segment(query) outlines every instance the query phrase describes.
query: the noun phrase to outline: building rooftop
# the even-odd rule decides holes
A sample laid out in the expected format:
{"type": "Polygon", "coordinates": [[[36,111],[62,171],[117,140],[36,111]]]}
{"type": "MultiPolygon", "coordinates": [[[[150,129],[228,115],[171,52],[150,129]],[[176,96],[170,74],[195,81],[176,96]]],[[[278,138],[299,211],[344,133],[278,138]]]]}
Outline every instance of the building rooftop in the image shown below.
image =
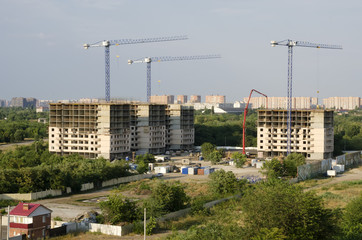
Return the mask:
{"type": "Polygon", "coordinates": [[[31,215],[34,211],[40,207],[42,207],[50,211],[52,210],[48,209],[40,204],[26,203],[22,203],[21,201],[11,212],[10,210],[10,215],[23,216],[27,216],[31,215]]]}

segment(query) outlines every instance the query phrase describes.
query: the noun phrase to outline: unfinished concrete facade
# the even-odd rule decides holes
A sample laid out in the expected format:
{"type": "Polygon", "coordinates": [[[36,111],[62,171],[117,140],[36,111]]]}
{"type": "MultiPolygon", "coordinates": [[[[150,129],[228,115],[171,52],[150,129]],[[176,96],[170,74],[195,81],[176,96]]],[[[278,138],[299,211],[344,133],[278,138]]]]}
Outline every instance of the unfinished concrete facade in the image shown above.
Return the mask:
{"type": "MultiPolygon", "coordinates": [[[[291,129],[291,152],[295,152],[303,154],[308,159],[324,159],[331,158],[333,153],[334,147],[333,113],[334,111],[320,110],[292,110],[291,129]]],[[[257,139],[258,157],[266,158],[271,157],[285,156],[287,151],[287,110],[258,110],[257,139]]]]}
{"type": "MultiPolygon", "coordinates": [[[[171,113],[168,109],[174,105],[158,104],[120,103],[55,103],[50,105],[49,146],[49,151],[63,155],[68,155],[74,153],[79,154],[87,158],[92,158],[103,157],[107,159],[119,159],[134,152],[138,154],[149,153],[156,154],[163,153],[172,145],[172,149],[191,149],[194,143],[193,114],[193,108],[187,107],[188,111],[183,111],[179,110],[179,114],[174,115],[171,122],[169,119],[171,113]],[[182,129],[182,134],[176,134],[173,129],[182,129]],[[173,139],[168,141],[168,137],[173,139]]],[[[183,109],[181,105],[177,105],[181,109],[183,109]]]]}
{"type": "Polygon", "coordinates": [[[137,152],[138,154],[151,153],[153,154],[164,153],[166,148],[166,109],[167,105],[147,104],[140,104],[136,106],[135,126],[134,124],[131,128],[134,137],[132,139],[132,150],[137,152]]]}
{"type": "Polygon", "coordinates": [[[167,120],[167,149],[175,150],[184,149],[192,149],[194,142],[195,135],[194,132],[194,110],[192,106],[174,105],[168,105],[167,112],[168,119],[167,120]]]}

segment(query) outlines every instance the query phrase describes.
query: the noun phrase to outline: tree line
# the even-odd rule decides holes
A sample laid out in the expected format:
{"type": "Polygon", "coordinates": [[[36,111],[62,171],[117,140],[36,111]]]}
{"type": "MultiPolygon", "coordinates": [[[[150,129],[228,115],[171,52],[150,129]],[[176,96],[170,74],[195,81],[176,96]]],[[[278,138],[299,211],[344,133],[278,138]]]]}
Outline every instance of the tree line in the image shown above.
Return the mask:
{"type": "Polygon", "coordinates": [[[48,124],[38,123],[37,120],[39,118],[44,118],[48,119],[48,113],[36,113],[35,109],[25,109],[13,107],[14,108],[0,108],[0,143],[7,143],[20,142],[27,138],[32,138],[37,140],[43,138],[47,137],[48,128],[48,124]]]}
{"type": "MultiPolygon", "coordinates": [[[[243,123],[243,114],[238,115],[234,114],[209,114],[197,112],[195,115],[195,145],[199,146],[205,142],[209,142],[218,146],[242,146],[242,137],[243,131],[242,127],[243,123]]],[[[246,146],[256,146],[256,142],[257,132],[256,128],[257,116],[256,112],[250,111],[246,119],[246,146]]]]}
{"type": "Polygon", "coordinates": [[[83,157],[75,154],[67,156],[61,156],[54,154],[48,152],[48,143],[38,141],[29,146],[18,146],[14,151],[0,152],[0,193],[23,193],[41,191],[48,189],[59,189],[64,191],[66,187],[70,187],[74,193],[81,190],[81,184],[89,182],[94,182],[96,187],[101,185],[102,181],[130,175],[128,171],[128,164],[124,161],[115,161],[111,163],[107,160],[102,158],[96,159],[86,159],[83,157]]]}
{"type": "Polygon", "coordinates": [[[362,110],[355,110],[348,112],[348,114],[339,115],[335,114],[334,119],[334,155],[341,155],[343,150],[362,150],[362,110]]]}

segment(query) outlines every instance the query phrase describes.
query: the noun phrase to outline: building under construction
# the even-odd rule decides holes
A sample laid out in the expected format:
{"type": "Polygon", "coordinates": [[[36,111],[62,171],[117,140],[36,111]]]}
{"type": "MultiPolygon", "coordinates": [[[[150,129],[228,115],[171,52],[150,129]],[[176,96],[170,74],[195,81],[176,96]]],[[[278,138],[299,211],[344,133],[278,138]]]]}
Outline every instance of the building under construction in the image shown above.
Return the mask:
{"type": "Polygon", "coordinates": [[[156,154],[163,153],[167,150],[187,150],[192,149],[194,142],[194,117],[193,108],[189,106],[158,104],[132,103],[52,103],[50,107],[49,144],[49,151],[63,155],[67,155],[75,153],[91,158],[103,157],[107,159],[116,159],[124,157],[134,152],[138,154],[149,153],[156,154]]]}
{"type": "MultiPolygon", "coordinates": [[[[291,152],[295,152],[303,154],[308,159],[324,159],[331,158],[333,153],[334,147],[333,113],[334,111],[324,110],[292,110],[291,115],[291,152]]],[[[258,110],[257,139],[258,157],[265,158],[271,157],[286,156],[287,152],[287,110],[258,110]]]]}

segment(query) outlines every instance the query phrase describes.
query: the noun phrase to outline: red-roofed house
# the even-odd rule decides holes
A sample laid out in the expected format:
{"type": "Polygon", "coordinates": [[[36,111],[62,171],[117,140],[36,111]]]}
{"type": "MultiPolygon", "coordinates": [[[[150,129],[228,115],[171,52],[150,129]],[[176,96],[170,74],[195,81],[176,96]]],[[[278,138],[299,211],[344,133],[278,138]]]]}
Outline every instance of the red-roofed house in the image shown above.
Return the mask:
{"type": "Polygon", "coordinates": [[[40,204],[26,203],[19,203],[10,213],[10,237],[19,235],[26,234],[29,239],[37,239],[42,238],[49,237],[49,234],[51,222],[51,210],[45,207],[40,204]]]}

